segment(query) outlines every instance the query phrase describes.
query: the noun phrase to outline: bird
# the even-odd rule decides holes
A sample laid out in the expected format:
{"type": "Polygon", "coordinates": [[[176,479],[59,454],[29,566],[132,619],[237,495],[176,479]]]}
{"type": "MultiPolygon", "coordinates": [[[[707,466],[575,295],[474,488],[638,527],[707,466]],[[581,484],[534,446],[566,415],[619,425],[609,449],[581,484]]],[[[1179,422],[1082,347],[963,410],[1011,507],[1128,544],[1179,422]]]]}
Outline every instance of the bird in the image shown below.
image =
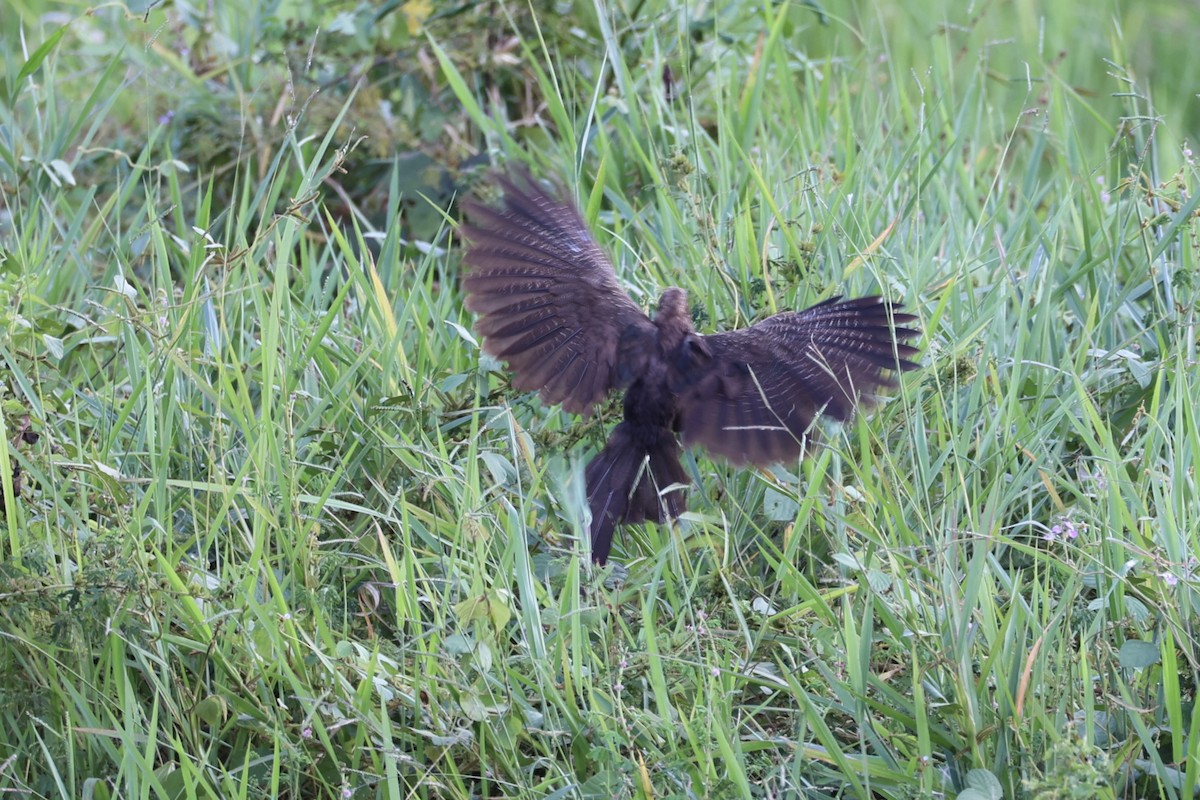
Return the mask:
{"type": "Polygon", "coordinates": [[[613,265],[560,183],[547,188],[522,167],[496,176],[503,198],[495,207],[468,197],[459,204],[466,217],[458,230],[466,242],[462,286],[485,352],[508,365],[515,389],[540,392],[541,401],[587,417],[610,392],[624,390],[623,418],[584,469],[592,560],[599,565],[607,563],[617,525],[650,521],[662,524],[684,514],[690,479],[680,460],[683,446],[699,446],[733,464],[761,466],[799,460],[814,437],[817,418],[847,421],[858,406],[870,404],[881,389],[896,387],[895,372],[917,369],[918,349],[907,342],[920,336],[916,316],[876,295],[847,300],[835,296],[803,310],[780,313],[738,330],[701,335],[693,327],[686,290],[665,288],[651,317],[620,286],[613,265]]]}

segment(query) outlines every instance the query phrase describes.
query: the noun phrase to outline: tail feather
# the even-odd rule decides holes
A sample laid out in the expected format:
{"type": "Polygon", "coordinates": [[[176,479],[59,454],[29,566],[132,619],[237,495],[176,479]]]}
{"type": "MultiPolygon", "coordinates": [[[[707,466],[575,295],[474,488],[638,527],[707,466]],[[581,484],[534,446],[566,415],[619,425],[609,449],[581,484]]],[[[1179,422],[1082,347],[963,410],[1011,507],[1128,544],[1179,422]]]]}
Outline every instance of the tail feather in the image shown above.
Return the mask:
{"type": "Polygon", "coordinates": [[[660,523],[677,517],[686,510],[686,500],[682,487],[666,491],[673,484],[687,484],[689,479],[679,460],[680,450],[676,436],[668,429],[648,428],[623,422],[614,429],[604,449],[590,461],[585,470],[588,500],[592,515],[591,534],[593,560],[602,565],[607,561],[616,525],[649,520],[660,523]]]}

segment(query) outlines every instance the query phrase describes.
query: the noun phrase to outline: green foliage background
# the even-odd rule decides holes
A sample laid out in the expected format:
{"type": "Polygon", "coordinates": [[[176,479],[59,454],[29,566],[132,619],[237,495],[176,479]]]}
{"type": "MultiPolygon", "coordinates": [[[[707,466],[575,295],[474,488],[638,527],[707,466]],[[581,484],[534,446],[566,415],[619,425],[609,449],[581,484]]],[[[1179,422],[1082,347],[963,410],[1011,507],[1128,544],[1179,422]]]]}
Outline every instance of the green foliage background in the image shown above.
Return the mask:
{"type": "Polygon", "coordinates": [[[797,797],[909,798],[1193,797],[1200,751],[1196,705],[1200,438],[1196,338],[1200,21],[1189,4],[1168,2],[854,3],[501,2],[477,4],[280,2],[103,6],[14,0],[0,10],[0,520],[0,788],[14,797],[797,797]],[[458,196],[491,196],[490,170],[519,162],[572,188],[634,298],[647,306],[665,285],[688,288],[701,331],[727,329],[833,295],[883,291],[921,316],[923,364],[882,407],[829,436],[808,461],[750,473],[690,455],[691,511],[677,526],[624,529],[614,570],[595,574],[582,551],[581,465],[618,412],[613,405],[586,423],[509,389],[502,368],[480,355],[459,290],[458,196]]]}

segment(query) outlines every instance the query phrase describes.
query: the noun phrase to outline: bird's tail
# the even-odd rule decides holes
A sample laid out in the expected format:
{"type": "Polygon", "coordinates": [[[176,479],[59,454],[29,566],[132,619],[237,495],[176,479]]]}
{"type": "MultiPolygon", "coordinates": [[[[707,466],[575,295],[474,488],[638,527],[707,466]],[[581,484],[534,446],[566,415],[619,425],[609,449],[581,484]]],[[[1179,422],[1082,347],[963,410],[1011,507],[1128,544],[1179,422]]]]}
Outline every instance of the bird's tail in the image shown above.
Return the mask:
{"type": "Polygon", "coordinates": [[[650,520],[661,523],[668,519],[677,517],[687,509],[683,486],[670,489],[673,485],[689,483],[689,479],[679,460],[680,448],[675,436],[669,429],[637,426],[624,421],[614,429],[604,449],[589,462],[585,471],[588,500],[592,516],[590,529],[593,559],[602,566],[608,557],[616,524],[650,520]]]}

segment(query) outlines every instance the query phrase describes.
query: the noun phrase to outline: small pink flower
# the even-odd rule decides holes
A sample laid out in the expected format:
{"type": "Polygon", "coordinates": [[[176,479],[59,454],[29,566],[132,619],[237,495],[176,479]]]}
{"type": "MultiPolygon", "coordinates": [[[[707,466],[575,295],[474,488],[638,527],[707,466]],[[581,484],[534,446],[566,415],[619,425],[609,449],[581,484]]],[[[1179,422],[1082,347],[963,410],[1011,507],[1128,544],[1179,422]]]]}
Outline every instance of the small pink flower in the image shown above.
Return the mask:
{"type": "Polygon", "coordinates": [[[1083,533],[1087,531],[1087,525],[1083,523],[1077,523],[1068,518],[1062,518],[1059,522],[1050,527],[1042,537],[1047,541],[1054,541],[1060,537],[1065,537],[1068,539],[1076,539],[1083,533]]]}

